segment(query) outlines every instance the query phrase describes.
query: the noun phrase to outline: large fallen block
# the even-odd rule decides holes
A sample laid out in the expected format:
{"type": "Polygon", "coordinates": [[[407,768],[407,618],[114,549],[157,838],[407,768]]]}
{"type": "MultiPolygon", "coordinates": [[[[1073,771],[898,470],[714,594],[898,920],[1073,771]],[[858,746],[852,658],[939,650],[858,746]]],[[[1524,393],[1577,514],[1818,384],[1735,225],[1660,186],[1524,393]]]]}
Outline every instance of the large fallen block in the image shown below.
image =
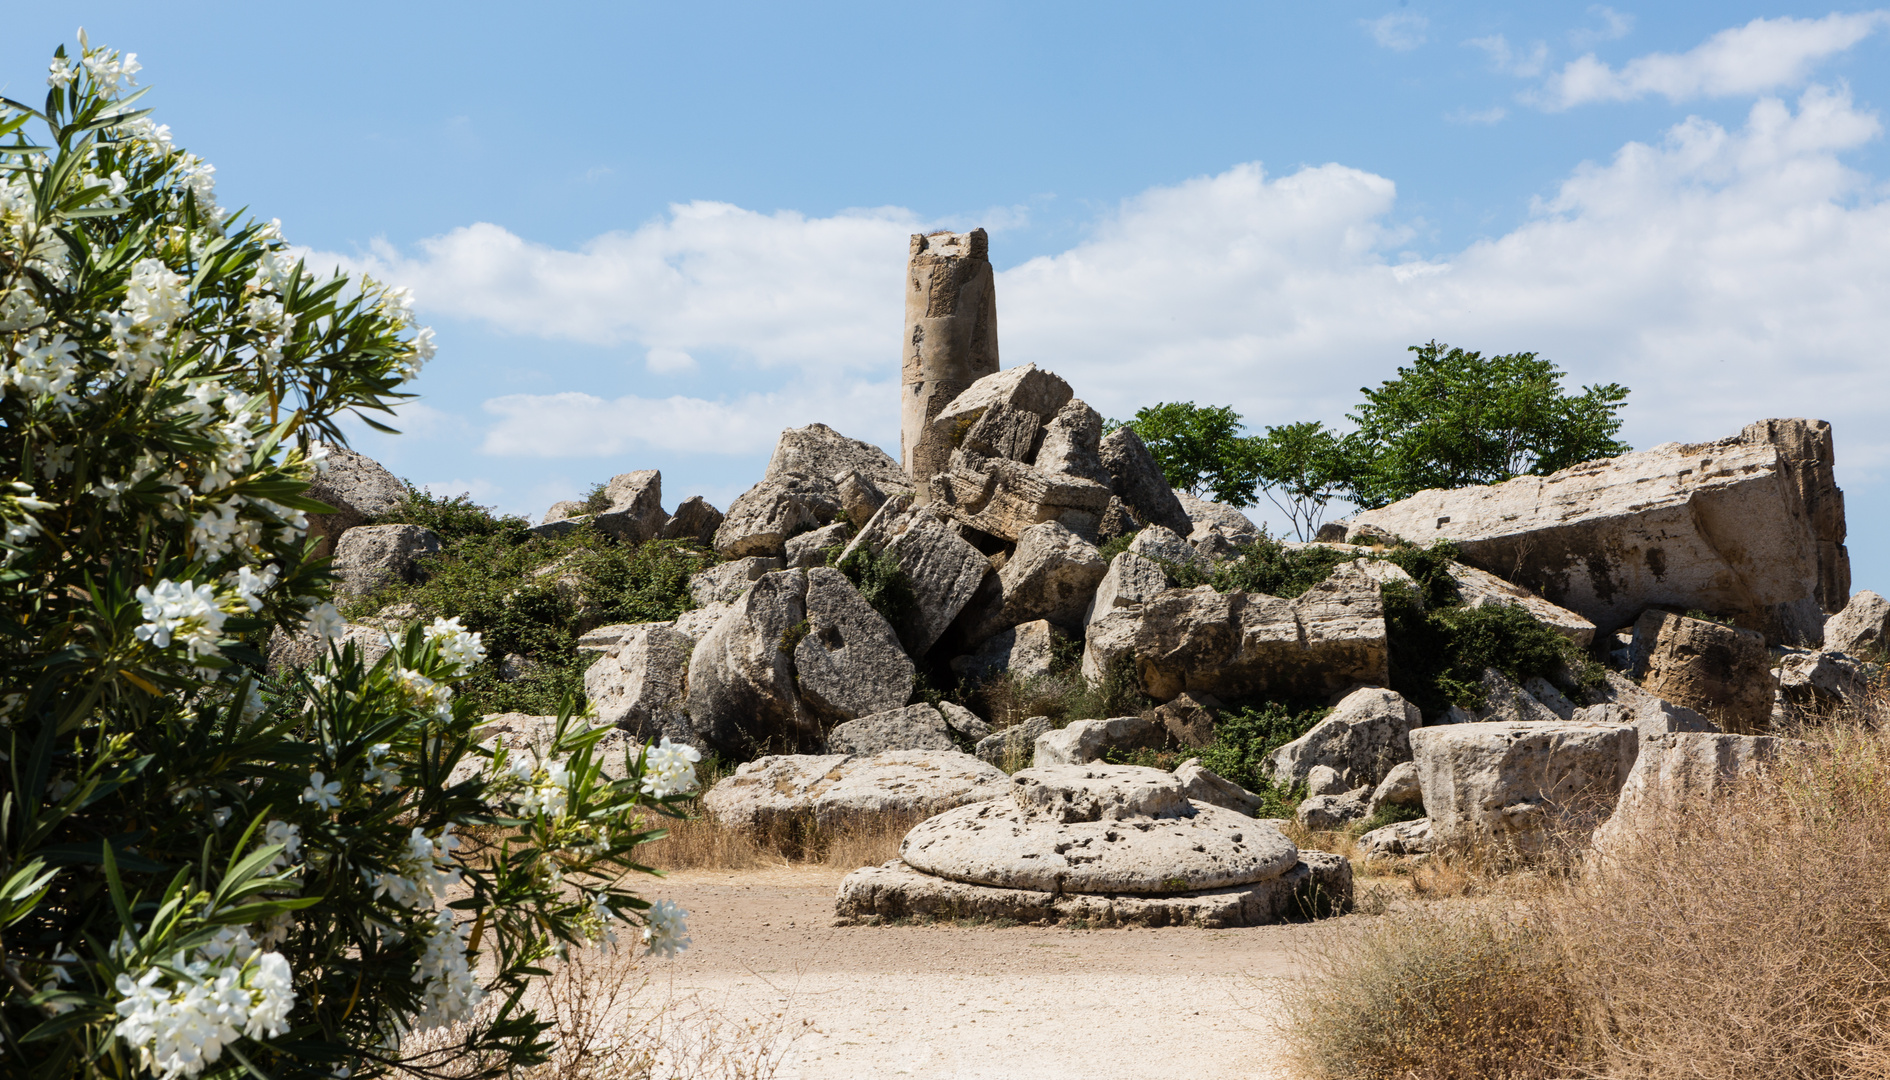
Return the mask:
{"type": "Polygon", "coordinates": [[[1636,759],[1638,739],[1634,726],[1569,722],[1521,723],[1484,722],[1418,728],[1408,734],[1425,806],[1437,842],[1489,847],[1523,856],[1539,855],[1559,843],[1580,844],[1611,811],[1636,759]]]}
{"type": "Polygon", "coordinates": [[[1321,583],[1291,601],[1259,594],[1218,593],[1205,586],[1192,590],[1171,589],[1144,603],[1098,613],[1087,629],[1082,673],[1093,681],[1104,679],[1118,662],[1129,658],[1144,689],[1160,702],[1186,691],[1227,699],[1251,696],[1327,696],[1355,685],[1384,685],[1388,680],[1388,647],[1378,584],[1355,566],[1341,565],[1321,583]]]}
{"type": "Polygon", "coordinates": [[[1820,550],[1836,561],[1842,547],[1821,548],[1798,483],[1799,463],[1786,458],[1774,443],[1742,437],[1691,445],[1672,443],[1611,459],[1583,463],[1545,477],[1524,476],[1496,485],[1424,492],[1353,518],[1351,529],[1374,528],[1420,544],[1446,539],[1457,544],[1462,561],[1527,587],[1553,603],[1577,612],[1606,633],[1629,624],[1647,607],[1663,605],[1710,611],[1765,634],[1771,643],[1821,642],[1825,615],[1820,603],[1821,577],[1838,577],[1836,568],[1820,568],[1820,550]]]}
{"type": "Polygon", "coordinates": [[[994,766],[958,751],[915,750],[887,752],[864,758],[846,754],[768,756],[742,765],[703,796],[703,806],[716,820],[731,827],[765,829],[778,826],[797,826],[810,821],[821,827],[836,827],[877,817],[930,815],[968,803],[992,799],[1007,794],[1010,779],[994,766]]]}

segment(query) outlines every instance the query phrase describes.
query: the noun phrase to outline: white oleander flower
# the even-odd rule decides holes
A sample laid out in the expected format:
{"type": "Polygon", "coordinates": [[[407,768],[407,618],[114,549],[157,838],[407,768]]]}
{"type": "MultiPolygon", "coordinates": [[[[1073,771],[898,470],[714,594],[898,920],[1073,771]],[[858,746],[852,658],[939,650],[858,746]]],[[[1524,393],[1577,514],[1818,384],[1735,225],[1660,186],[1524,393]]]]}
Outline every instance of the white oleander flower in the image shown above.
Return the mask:
{"type": "Polygon", "coordinates": [[[688,912],[673,901],[659,900],[654,902],[646,913],[647,922],[642,932],[642,938],[650,955],[671,958],[690,946],[691,940],[687,935],[686,919],[688,912]]]}
{"type": "Polygon", "coordinates": [[[401,784],[402,775],[394,768],[384,765],[383,760],[391,753],[391,747],[386,744],[378,744],[368,749],[369,763],[363,774],[363,783],[378,786],[382,793],[391,792],[401,784]]]}
{"type": "Polygon", "coordinates": [[[208,585],[193,585],[166,579],[159,582],[156,590],[141,585],[134,596],[142,603],[145,622],[135,630],[136,637],[159,648],[169,648],[174,639],[183,642],[193,657],[218,654],[217,639],[227,615],[218,605],[214,589],[208,585]]]}
{"type": "Polygon", "coordinates": [[[608,905],[609,897],[602,891],[592,895],[590,914],[597,924],[597,930],[591,939],[604,942],[612,946],[617,944],[616,924],[619,916],[608,905]]]}
{"type": "Polygon", "coordinates": [[[271,820],[264,827],[264,844],[269,845],[279,845],[283,848],[260,871],[264,874],[275,874],[298,858],[302,841],[297,825],[279,820],[271,820]]]}
{"type": "Polygon", "coordinates": [[[480,633],[467,631],[461,626],[458,616],[450,619],[436,617],[425,631],[425,638],[436,645],[443,659],[454,666],[461,675],[468,673],[487,656],[480,633]]]}
{"type": "Polygon", "coordinates": [[[251,612],[261,611],[263,604],[261,595],[274,586],[279,578],[279,566],[271,564],[258,573],[248,566],[242,567],[237,572],[235,586],[238,596],[251,612]]]}
{"type": "Polygon", "coordinates": [[[450,719],[453,688],[411,669],[399,668],[395,674],[395,680],[415,708],[430,711],[443,720],[450,719]]]}
{"type": "Polygon", "coordinates": [[[346,621],[332,602],[323,602],[310,609],[304,624],[305,631],[317,637],[324,646],[343,635],[347,627],[346,621]]]}
{"type": "Polygon", "coordinates": [[[641,791],[659,798],[690,791],[696,787],[695,764],[701,760],[701,753],[689,745],[672,743],[670,737],[664,736],[658,745],[648,748],[641,791]]]}
{"type": "Polygon", "coordinates": [[[136,75],[143,67],[136,59],[136,53],[123,54],[122,58],[115,52],[100,49],[89,51],[82,60],[101,96],[109,98],[118,96],[124,86],[136,85],[136,75]]]}
{"type": "Polygon", "coordinates": [[[476,983],[467,954],[470,926],[457,926],[451,910],[441,910],[432,917],[424,951],[411,981],[424,984],[422,995],[423,1007],[414,1020],[415,1031],[423,1031],[451,1024],[464,1017],[484,999],[485,993],[476,983]]]}
{"type": "Polygon", "coordinates": [[[318,770],[310,774],[310,783],[305,789],[301,797],[302,802],[313,804],[319,809],[332,811],[340,806],[339,794],[341,787],[340,780],[324,782],[326,776],[318,770]]]}
{"type": "Polygon", "coordinates": [[[113,1009],[121,1018],[112,1032],[137,1051],[140,1067],[164,1080],[197,1076],[221,1059],[223,1048],[244,1036],[256,1039],[273,1038],[288,1031],[287,1019],[295,999],[291,965],[278,953],[255,953],[252,944],[250,954],[241,963],[217,965],[205,955],[182,967],[182,974],[171,975],[153,966],[134,979],[130,973],[119,974],[114,987],[120,998],[113,1009]]]}
{"type": "Polygon", "coordinates": [[[63,57],[54,57],[49,65],[49,74],[47,80],[49,86],[56,89],[64,89],[69,86],[77,74],[77,70],[63,57]]]}

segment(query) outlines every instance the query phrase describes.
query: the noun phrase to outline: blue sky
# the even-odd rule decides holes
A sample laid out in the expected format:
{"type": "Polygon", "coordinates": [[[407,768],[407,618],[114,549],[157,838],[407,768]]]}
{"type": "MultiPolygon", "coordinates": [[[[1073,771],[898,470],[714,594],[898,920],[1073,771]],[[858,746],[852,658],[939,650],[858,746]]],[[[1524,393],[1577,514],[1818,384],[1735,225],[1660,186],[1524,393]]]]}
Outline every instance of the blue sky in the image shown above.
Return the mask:
{"type": "Polygon", "coordinates": [[[1361,386],[1390,376],[1410,344],[1433,337],[1483,351],[1539,350],[1581,381],[1633,386],[1625,434],[1636,446],[1723,436],[1764,415],[1814,415],[1837,424],[1839,478],[1849,496],[1857,585],[1890,593],[1890,372],[1890,174],[1879,114],[1890,97],[1890,14],[1861,5],[1412,3],[1403,4],[653,5],[326,4],[322,6],[80,3],[9,13],[0,80],[9,96],[41,95],[46,55],[84,24],[94,41],[137,52],[159,121],[217,167],[219,199],[281,220],[288,238],[333,261],[410,283],[441,345],[395,440],[363,434],[356,445],[416,481],[530,515],[619,471],[661,467],[669,504],[698,491],[722,506],[757,478],[779,428],[817,420],[895,448],[900,274],[910,231],[984,224],[992,233],[1004,361],[1049,366],[1110,416],[1164,399],[1234,404],[1255,424],[1342,419],[1361,386]]]}

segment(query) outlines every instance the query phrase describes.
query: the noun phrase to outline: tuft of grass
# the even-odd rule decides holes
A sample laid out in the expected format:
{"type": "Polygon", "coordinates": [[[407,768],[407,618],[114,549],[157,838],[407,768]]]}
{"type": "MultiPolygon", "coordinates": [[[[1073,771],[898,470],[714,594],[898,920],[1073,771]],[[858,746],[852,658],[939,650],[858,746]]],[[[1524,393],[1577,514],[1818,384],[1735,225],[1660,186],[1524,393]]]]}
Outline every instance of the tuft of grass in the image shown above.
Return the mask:
{"type": "Polygon", "coordinates": [[[1105,563],[1112,561],[1118,555],[1126,551],[1134,541],[1140,530],[1133,530],[1108,540],[1098,548],[1099,554],[1105,563]]]}
{"type": "Polygon", "coordinates": [[[1550,934],[1537,924],[1473,910],[1443,917],[1427,912],[1387,915],[1349,933],[1327,935],[1309,961],[1313,974],[1286,990],[1289,1053],[1304,1076],[1322,1080],[1530,1080],[1567,1075],[1559,1064],[1579,1048],[1580,1021],[1570,975],[1550,934]]]}
{"type": "Polygon", "coordinates": [[[1085,679],[1078,668],[1081,647],[1059,653],[1059,662],[1074,656],[1075,661],[1064,667],[1053,666],[1050,675],[1023,678],[1005,670],[980,684],[960,687],[958,701],[987,721],[997,731],[1035,716],[1048,717],[1057,728],[1079,719],[1100,719],[1141,714],[1155,704],[1141,689],[1130,658],[1124,657],[1095,684],[1085,679]]]}

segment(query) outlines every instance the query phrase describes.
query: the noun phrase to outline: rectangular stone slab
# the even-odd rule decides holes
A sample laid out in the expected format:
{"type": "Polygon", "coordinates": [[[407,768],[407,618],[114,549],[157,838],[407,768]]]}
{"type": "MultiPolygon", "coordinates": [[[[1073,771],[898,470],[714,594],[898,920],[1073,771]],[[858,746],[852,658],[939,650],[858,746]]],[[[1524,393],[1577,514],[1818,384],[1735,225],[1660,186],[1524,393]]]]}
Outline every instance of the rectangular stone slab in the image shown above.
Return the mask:
{"type": "Polygon", "coordinates": [[[1304,850],[1300,862],[1279,877],[1255,884],[1166,896],[1063,894],[972,885],[923,874],[898,860],[854,871],[842,881],[837,898],[835,925],[871,924],[896,918],[1004,920],[1048,924],[1081,921],[1098,928],[1188,926],[1211,929],[1272,924],[1294,918],[1320,917],[1348,910],[1352,897],[1352,866],[1341,856],[1304,850]]]}

